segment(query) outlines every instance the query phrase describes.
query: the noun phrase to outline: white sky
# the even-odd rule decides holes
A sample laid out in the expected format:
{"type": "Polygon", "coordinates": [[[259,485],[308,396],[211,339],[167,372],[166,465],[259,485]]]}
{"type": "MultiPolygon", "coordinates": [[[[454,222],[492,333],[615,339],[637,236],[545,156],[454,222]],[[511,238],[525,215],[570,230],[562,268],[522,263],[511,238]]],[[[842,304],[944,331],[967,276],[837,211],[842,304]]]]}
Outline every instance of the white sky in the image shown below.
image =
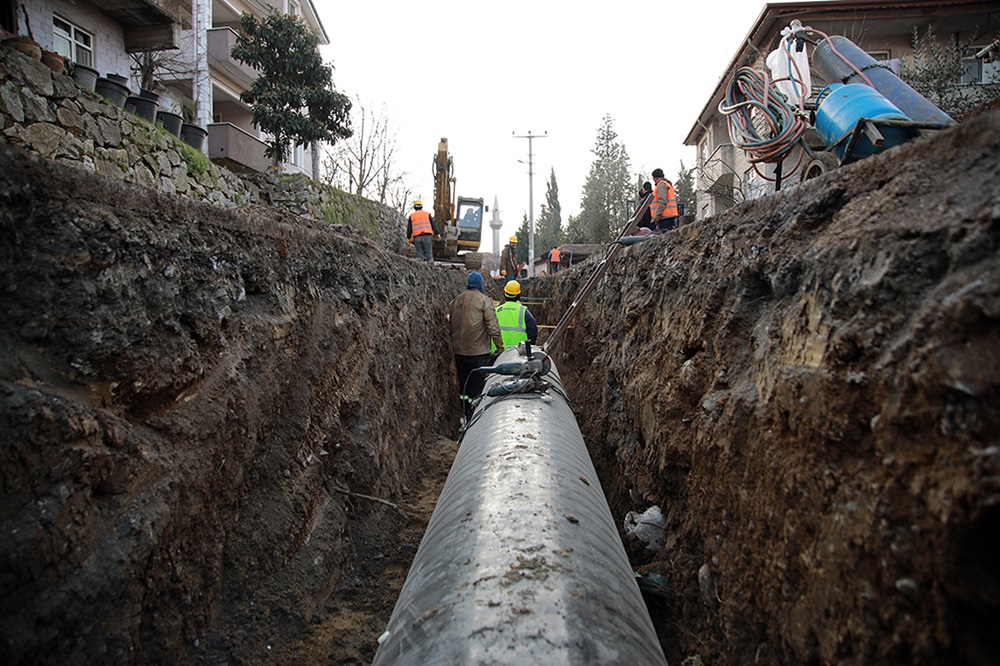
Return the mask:
{"type": "MultiPolygon", "coordinates": [[[[552,168],[555,172],[564,223],[579,212],[582,188],[594,157],[592,151],[603,116],[608,113],[630,158],[632,173],[662,167],[669,178],[675,177],[681,160],[693,167],[696,153],[682,143],[736,50],[765,4],[762,0],[700,0],[676,2],[513,0],[488,4],[474,0],[339,2],[320,0],[315,3],[332,44],[322,48],[324,59],[334,65],[333,82],[339,91],[384,114],[396,130],[401,153],[397,165],[420,198],[433,200],[432,161],[440,137],[448,137],[459,196],[483,197],[490,209],[496,196],[502,221],[501,244],[516,231],[529,207],[528,140],[511,136],[548,133],[547,138],[533,140],[533,199],[536,222],[552,168]]],[[[492,231],[485,225],[482,251],[492,251],[492,231]]]]}

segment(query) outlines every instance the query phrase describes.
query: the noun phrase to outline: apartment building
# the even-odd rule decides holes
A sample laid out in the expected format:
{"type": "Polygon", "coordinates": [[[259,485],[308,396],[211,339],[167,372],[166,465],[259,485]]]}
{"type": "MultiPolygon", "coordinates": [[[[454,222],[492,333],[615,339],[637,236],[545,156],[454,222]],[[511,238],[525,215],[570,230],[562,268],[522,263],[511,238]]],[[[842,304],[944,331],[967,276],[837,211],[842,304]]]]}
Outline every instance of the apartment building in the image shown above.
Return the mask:
{"type": "MultiPolygon", "coordinates": [[[[970,44],[963,83],[970,85],[1000,82],[1000,60],[986,61],[974,55],[996,39],[1000,25],[1000,2],[960,0],[915,0],[898,2],[845,0],[831,0],[816,2],[787,2],[766,4],[737,50],[685,139],[685,145],[696,146],[696,220],[710,217],[743,201],[756,198],[774,191],[775,164],[758,164],[760,174],[730,138],[727,118],[718,108],[735,73],[743,66],[763,70],[765,57],[778,46],[782,30],[794,20],[828,35],[843,35],[888,67],[898,67],[900,59],[912,55],[914,30],[924,36],[930,28],[941,39],[956,44],[970,44]]],[[[817,78],[814,71],[813,95],[828,83],[817,78]]]]}
{"type": "MultiPolygon", "coordinates": [[[[238,98],[249,87],[258,74],[229,55],[239,32],[239,18],[244,11],[261,18],[273,11],[300,15],[324,45],[330,43],[312,0],[23,0],[0,0],[0,28],[10,34],[30,34],[45,48],[61,54],[72,61],[98,70],[101,74],[116,73],[130,77],[130,89],[139,91],[139,78],[132,54],[150,53],[162,66],[158,67],[153,91],[160,94],[160,107],[184,114],[208,131],[206,154],[234,169],[269,170],[272,162],[264,156],[264,136],[252,123],[252,110],[238,98]]],[[[318,170],[319,156],[310,146],[294,146],[288,162],[281,167],[283,172],[313,175],[318,170]]]]}

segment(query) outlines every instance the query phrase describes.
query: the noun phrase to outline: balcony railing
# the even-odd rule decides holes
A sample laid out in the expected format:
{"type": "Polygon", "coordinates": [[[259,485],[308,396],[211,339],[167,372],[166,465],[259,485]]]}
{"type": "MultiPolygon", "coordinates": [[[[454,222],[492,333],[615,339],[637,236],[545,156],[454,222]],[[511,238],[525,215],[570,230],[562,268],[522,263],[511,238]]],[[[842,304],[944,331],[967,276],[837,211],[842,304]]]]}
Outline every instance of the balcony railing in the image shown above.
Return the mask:
{"type": "Polygon", "coordinates": [[[230,123],[209,123],[208,128],[209,157],[214,161],[219,161],[236,170],[251,170],[259,172],[267,172],[272,167],[272,161],[264,155],[265,147],[264,143],[244,130],[230,123]]]}
{"type": "Polygon", "coordinates": [[[249,88],[252,83],[258,78],[258,71],[234,59],[230,55],[238,35],[235,31],[227,27],[208,29],[208,55],[209,65],[223,74],[245,89],[249,88]]]}

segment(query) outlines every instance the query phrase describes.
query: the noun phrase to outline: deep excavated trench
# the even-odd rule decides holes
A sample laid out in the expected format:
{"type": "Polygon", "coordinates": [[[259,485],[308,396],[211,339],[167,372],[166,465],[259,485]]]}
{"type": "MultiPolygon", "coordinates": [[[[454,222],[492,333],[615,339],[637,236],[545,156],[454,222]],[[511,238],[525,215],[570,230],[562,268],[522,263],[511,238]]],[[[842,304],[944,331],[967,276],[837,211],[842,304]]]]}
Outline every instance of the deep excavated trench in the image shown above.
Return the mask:
{"type": "MultiPolygon", "coordinates": [[[[464,285],[462,273],[419,266],[355,232],[265,211],[223,211],[26,156],[0,145],[0,227],[4,284],[0,291],[1,399],[0,659],[7,663],[369,663],[455,451],[459,411],[442,308],[464,285]]],[[[1000,360],[1000,119],[995,113],[624,251],[554,353],[613,516],[660,506],[666,519],[662,549],[624,543],[636,572],[663,575],[673,593],[650,610],[665,655],[678,663],[974,663],[1000,662],[1000,645],[992,629],[1000,621],[998,423],[1000,360]]],[[[554,323],[588,275],[584,266],[524,285],[542,323],[554,323]]]]}

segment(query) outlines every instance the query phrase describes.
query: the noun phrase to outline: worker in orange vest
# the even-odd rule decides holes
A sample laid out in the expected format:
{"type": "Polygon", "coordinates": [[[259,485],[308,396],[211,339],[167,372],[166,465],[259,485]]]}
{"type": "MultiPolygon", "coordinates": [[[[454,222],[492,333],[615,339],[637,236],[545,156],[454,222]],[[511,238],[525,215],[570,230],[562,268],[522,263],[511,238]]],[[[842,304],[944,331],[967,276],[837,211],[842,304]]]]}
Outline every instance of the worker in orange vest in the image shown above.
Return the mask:
{"type": "Polygon", "coordinates": [[[423,260],[433,264],[432,244],[435,237],[440,241],[440,235],[429,212],[422,210],[422,200],[418,199],[413,203],[414,212],[408,217],[407,234],[410,243],[416,247],[418,260],[423,260]]]}
{"type": "Polygon", "coordinates": [[[557,246],[553,246],[552,250],[549,253],[548,258],[550,273],[553,274],[558,271],[561,266],[561,253],[557,246]]]}
{"type": "Polygon", "coordinates": [[[652,173],[654,180],[654,199],[650,205],[651,223],[656,231],[664,232],[675,228],[677,224],[678,212],[675,189],[670,181],[665,179],[663,169],[657,168],[652,173]]]}

